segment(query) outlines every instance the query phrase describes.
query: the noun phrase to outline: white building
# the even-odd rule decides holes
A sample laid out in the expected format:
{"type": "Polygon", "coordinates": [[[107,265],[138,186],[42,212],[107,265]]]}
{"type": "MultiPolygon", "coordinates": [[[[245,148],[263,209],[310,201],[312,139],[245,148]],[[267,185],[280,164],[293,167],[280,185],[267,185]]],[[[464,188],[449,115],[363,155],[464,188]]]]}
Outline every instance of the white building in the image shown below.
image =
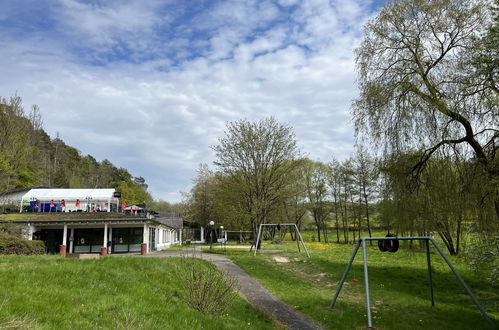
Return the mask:
{"type": "Polygon", "coordinates": [[[28,240],[36,239],[44,241],[48,253],[60,253],[64,255],[74,253],[123,253],[138,252],[145,253],[170,247],[182,243],[182,219],[180,214],[172,213],[161,215],[153,215],[145,210],[133,214],[117,213],[121,208],[114,189],[57,189],[42,187],[36,187],[31,189],[20,189],[0,195],[0,205],[14,205],[20,213],[29,212],[25,219],[19,217],[15,220],[2,220],[0,223],[14,223],[25,227],[25,235],[28,240]]]}

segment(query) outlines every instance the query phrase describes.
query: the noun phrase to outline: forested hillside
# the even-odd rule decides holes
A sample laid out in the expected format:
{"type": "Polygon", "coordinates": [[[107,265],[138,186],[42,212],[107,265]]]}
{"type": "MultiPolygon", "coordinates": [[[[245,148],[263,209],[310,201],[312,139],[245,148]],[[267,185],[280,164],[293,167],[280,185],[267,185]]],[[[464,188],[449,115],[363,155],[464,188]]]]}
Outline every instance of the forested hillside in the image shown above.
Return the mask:
{"type": "Polygon", "coordinates": [[[7,99],[0,97],[0,193],[14,189],[40,185],[63,188],[114,188],[122,193],[123,198],[128,204],[135,203],[152,202],[152,197],[147,191],[147,185],[142,177],[135,177],[124,168],[114,166],[109,160],[98,161],[90,155],[81,155],[80,151],[73,147],[68,145],[60,137],[51,138],[43,128],[43,121],[38,107],[33,105],[28,113],[23,107],[21,97],[14,96],[7,99]]]}

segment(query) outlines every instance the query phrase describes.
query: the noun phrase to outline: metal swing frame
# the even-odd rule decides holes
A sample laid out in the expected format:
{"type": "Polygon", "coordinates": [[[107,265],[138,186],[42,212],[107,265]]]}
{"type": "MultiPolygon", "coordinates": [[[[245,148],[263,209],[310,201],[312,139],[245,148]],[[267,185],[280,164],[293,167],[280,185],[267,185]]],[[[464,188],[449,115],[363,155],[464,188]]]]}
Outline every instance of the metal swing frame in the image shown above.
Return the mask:
{"type": "Polygon", "coordinates": [[[356,255],[361,245],[363,250],[364,276],[364,280],[366,296],[366,303],[368,323],[368,328],[372,328],[372,323],[369,288],[366,241],[395,240],[420,240],[425,241],[430,291],[431,303],[433,307],[435,304],[432,280],[431,260],[430,255],[430,246],[429,242],[431,242],[438,252],[440,254],[461,284],[475,305],[487,321],[491,324],[494,324],[468,286],[451,263],[433,237],[421,236],[423,237],[384,237],[362,238],[358,240],[348,264],[343,274],[331,303],[327,309],[333,310],[335,304],[356,255]]]}
{"type": "Polygon", "coordinates": [[[296,224],[292,223],[286,223],[284,224],[260,224],[255,245],[254,255],[255,257],[258,249],[258,245],[261,239],[261,235],[263,227],[266,226],[289,226],[294,228],[296,233],[299,240],[297,239],[297,243],[298,251],[301,252],[300,247],[300,241],[308,257],[310,258],[310,255],[305,245],[300,232],[296,224]]]}

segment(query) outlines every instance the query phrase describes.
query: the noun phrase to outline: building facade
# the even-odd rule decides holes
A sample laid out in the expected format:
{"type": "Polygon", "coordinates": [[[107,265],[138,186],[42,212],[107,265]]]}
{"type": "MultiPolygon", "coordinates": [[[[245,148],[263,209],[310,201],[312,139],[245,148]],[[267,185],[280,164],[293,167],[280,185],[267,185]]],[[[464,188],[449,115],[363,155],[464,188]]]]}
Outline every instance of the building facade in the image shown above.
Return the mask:
{"type": "Polygon", "coordinates": [[[47,253],[59,253],[63,255],[78,253],[98,253],[102,254],[119,253],[146,253],[167,248],[182,243],[182,219],[180,214],[174,213],[160,214],[141,209],[142,212],[128,212],[120,207],[119,199],[114,189],[55,189],[43,187],[37,187],[32,189],[21,189],[0,195],[0,205],[13,205],[19,208],[18,211],[27,215],[4,220],[0,219],[0,223],[11,223],[22,227],[27,240],[44,240],[47,253]]]}

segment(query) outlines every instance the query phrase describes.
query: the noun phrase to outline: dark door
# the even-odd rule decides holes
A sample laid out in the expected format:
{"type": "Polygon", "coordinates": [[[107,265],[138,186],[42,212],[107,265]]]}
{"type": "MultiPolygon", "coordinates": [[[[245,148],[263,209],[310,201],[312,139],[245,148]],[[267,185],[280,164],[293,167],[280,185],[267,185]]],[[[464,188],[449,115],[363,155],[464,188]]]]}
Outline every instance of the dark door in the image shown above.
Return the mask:
{"type": "Polygon", "coordinates": [[[63,237],[63,229],[42,229],[40,232],[40,239],[44,241],[46,248],[46,252],[50,254],[54,254],[59,253],[59,246],[62,245],[63,237]]]}

